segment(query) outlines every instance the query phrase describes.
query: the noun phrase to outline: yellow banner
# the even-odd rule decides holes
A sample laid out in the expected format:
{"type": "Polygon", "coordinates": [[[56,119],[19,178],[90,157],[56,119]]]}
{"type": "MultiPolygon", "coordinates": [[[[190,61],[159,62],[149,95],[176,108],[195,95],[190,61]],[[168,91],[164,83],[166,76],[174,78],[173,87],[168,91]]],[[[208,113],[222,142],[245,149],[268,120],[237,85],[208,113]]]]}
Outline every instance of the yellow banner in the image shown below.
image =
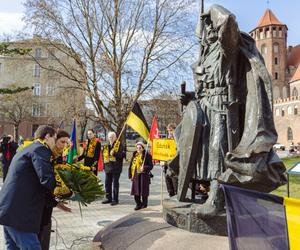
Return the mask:
{"type": "Polygon", "coordinates": [[[174,139],[153,139],[153,146],[152,144],[153,149],[152,151],[153,153],[152,158],[155,160],[167,161],[172,159],[175,157],[176,153],[176,144],[174,139]]]}
{"type": "Polygon", "coordinates": [[[291,250],[299,250],[300,244],[299,232],[300,230],[300,200],[284,197],[284,202],[286,214],[286,218],[288,230],[289,248],[291,250]]]}

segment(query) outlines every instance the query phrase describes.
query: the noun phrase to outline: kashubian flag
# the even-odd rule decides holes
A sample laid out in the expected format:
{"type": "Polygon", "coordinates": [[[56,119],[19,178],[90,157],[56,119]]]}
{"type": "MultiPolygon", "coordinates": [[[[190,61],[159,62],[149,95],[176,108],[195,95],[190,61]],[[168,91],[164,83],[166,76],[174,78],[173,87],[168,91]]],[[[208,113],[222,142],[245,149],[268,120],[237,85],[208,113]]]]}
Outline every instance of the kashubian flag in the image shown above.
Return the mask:
{"type": "Polygon", "coordinates": [[[149,128],[145,118],[141,109],[138,103],[135,103],[134,107],[133,108],[129,114],[127,120],[126,119],[126,124],[132,128],[135,131],[142,137],[147,141],[148,141],[149,137],[149,128]]]}
{"type": "Polygon", "coordinates": [[[70,140],[71,141],[70,146],[68,153],[67,162],[71,164],[73,163],[73,159],[78,156],[80,152],[79,151],[79,145],[77,132],[76,125],[76,119],[73,119],[72,128],[72,130],[70,140]]]}
{"type": "Polygon", "coordinates": [[[300,239],[299,235],[300,229],[300,200],[285,197],[281,197],[270,194],[254,191],[226,185],[222,185],[225,196],[227,219],[227,227],[230,246],[230,250],[251,250],[255,249],[272,250],[300,250],[300,239]]]}

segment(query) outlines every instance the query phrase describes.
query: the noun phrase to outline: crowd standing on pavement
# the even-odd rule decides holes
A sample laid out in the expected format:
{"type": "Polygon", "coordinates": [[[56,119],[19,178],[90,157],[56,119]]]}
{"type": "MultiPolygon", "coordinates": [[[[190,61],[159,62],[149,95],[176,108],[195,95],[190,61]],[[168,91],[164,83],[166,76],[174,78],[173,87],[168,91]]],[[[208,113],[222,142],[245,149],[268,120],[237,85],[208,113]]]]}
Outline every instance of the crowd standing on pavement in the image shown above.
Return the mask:
{"type": "MultiPolygon", "coordinates": [[[[18,147],[12,136],[3,136],[0,142],[0,149],[4,183],[0,192],[0,224],[3,225],[6,249],[11,250],[19,249],[48,250],[50,245],[51,225],[52,208],[56,207],[66,212],[71,212],[70,208],[53,193],[54,189],[59,183],[55,177],[54,168],[55,164],[61,164],[66,162],[67,158],[64,154],[70,143],[69,135],[66,131],[61,129],[57,130],[50,126],[42,125],[37,128],[33,142],[29,145],[18,147]]],[[[103,162],[105,177],[105,198],[102,203],[114,206],[119,204],[119,181],[123,166],[123,161],[126,157],[126,153],[120,139],[114,131],[109,132],[107,137],[108,141],[102,145],[95,135],[94,130],[89,129],[87,133],[87,140],[82,153],[75,161],[83,161],[85,166],[89,167],[92,172],[97,175],[99,159],[103,162]]],[[[131,193],[136,204],[134,210],[147,209],[152,173],[153,163],[151,155],[142,141],[136,141],[135,150],[132,155],[128,170],[128,176],[132,184],[131,193]]],[[[173,138],[174,124],[168,125],[169,138],[173,138]]],[[[169,182],[173,177],[166,176],[166,183],[169,191],[169,182]]],[[[172,195],[176,195],[177,189],[175,181],[172,195]]],[[[167,169],[167,162],[162,166],[167,169]]]]}

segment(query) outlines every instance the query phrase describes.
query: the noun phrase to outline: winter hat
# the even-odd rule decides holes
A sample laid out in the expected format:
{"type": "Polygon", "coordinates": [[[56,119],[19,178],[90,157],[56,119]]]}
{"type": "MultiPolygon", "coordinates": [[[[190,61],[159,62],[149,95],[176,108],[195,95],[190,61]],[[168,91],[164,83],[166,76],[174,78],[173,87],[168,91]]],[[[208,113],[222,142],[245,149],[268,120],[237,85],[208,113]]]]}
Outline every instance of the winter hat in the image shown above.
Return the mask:
{"type": "Polygon", "coordinates": [[[139,145],[143,147],[144,150],[145,148],[145,147],[143,143],[144,142],[140,142],[140,141],[136,143],[135,146],[139,145]]]}

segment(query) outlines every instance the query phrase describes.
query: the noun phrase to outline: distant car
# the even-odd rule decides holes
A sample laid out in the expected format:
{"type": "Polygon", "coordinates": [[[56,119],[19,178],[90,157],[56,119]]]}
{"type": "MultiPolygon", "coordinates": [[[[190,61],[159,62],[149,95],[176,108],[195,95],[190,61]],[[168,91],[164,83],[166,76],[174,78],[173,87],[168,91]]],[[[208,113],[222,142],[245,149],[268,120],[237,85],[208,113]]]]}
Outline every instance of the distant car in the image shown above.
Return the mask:
{"type": "Polygon", "coordinates": [[[285,150],[285,145],[284,145],[280,143],[276,143],[275,145],[274,143],[273,149],[276,150],[285,150]]]}

